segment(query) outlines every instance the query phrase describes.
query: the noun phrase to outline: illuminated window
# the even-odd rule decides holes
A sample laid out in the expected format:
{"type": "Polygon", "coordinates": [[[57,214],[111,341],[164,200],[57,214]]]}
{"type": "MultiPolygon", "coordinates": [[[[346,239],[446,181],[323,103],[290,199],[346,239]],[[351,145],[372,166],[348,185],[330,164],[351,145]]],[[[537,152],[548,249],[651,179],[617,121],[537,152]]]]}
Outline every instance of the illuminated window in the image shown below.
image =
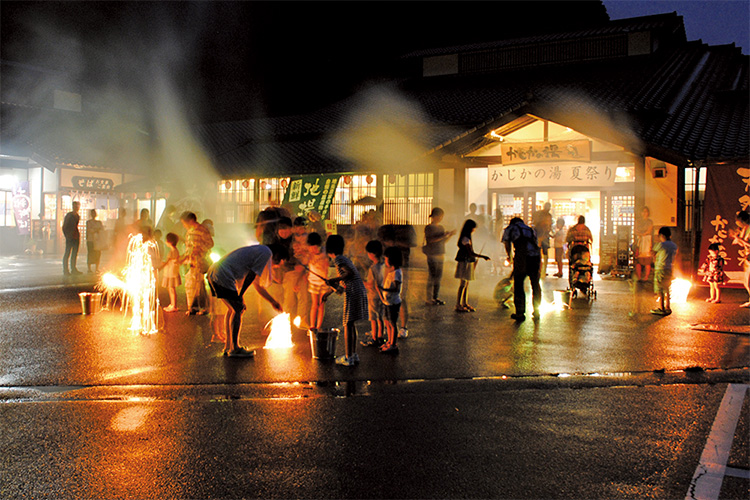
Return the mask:
{"type": "Polygon", "coordinates": [[[0,226],[8,226],[15,227],[15,219],[13,209],[13,191],[0,191],[0,226]]]}
{"type": "Polygon", "coordinates": [[[618,165],[615,172],[615,183],[628,182],[634,182],[635,178],[635,169],[634,165],[618,165]]]}
{"type": "Polygon", "coordinates": [[[285,191],[289,184],[289,177],[283,178],[264,178],[258,180],[259,184],[259,208],[261,211],[269,207],[281,206],[283,200],[285,191]]]}
{"type": "Polygon", "coordinates": [[[53,220],[56,218],[57,204],[57,196],[53,193],[44,193],[44,218],[49,220],[53,220]]]}
{"type": "Polygon", "coordinates": [[[434,173],[418,173],[405,175],[393,174],[383,176],[383,193],[384,199],[383,224],[401,224],[424,225],[429,224],[429,214],[432,208],[434,183],[434,173]]]}
{"type": "Polygon", "coordinates": [[[356,205],[354,204],[367,196],[375,198],[377,187],[377,177],[373,175],[344,175],[339,180],[335,194],[329,212],[329,219],[335,220],[337,224],[350,225],[355,223],[362,218],[362,214],[368,211],[376,208],[376,205],[356,205]]]}
{"type": "Polygon", "coordinates": [[[246,179],[224,180],[218,181],[218,208],[217,213],[219,222],[228,223],[253,223],[255,216],[254,212],[255,196],[255,179],[246,179]]]}

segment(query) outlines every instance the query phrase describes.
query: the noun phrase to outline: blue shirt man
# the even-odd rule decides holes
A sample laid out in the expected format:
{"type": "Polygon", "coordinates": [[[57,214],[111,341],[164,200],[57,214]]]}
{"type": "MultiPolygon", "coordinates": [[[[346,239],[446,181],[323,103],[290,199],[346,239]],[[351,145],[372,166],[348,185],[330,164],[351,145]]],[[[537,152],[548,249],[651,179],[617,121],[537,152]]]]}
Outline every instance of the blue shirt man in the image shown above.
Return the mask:
{"type": "Polygon", "coordinates": [[[539,309],[541,302],[541,288],[539,283],[541,262],[541,252],[535,231],[523,222],[521,218],[515,216],[504,230],[501,240],[505,244],[506,253],[513,263],[514,297],[515,313],[511,315],[512,320],[521,321],[525,320],[526,300],[524,286],[525,278],[529,277],[532,290],[533,316],[535,320],[540,317],[539,309]]]}

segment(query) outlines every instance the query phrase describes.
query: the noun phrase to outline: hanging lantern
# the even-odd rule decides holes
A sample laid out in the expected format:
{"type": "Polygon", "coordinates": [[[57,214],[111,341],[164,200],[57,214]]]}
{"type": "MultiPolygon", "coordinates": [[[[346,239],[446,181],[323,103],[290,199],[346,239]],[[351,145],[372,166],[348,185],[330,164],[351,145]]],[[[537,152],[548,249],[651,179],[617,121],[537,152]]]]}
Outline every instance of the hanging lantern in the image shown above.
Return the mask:
{"type": "Polygon", "coordinates": [[[247,189],[248,188],[250,184],[248,180],[247,179],[242,182],[242,184],[243,188],[247,189]]]}
{"type": "Polygon", "coordinates": [[[281,184],[282,188],[286,189],[288,185],[288,181],[285,179],[284,178],[281,182],[281,184]]]}
{"type": "Polygon", "coordinates": [[[169,192],[165,192],[164,195],[164,199],[168,199],[170,195],[170,193],[169,192]]]}
{"type": "Polygon", "coordinates": [[[227,189],[227,190],[231,189],[232,185],[231,181],[226,181],[224,184],[225,189],[227,189]]]}
{"type": "Polygon", "coordinates": [[[389,182],[390,183],[392,184],[396,182],[396,175],[394,174],[390,174],[388,178],[389,182]]]}
{"type": "Polygon", "coordinates": [[[366,181],[368,185],[372,184],[374,180],[374,177],[372,175],[368,175],[366,178],[366,181]]]}
{"type": "Polygon", "coordinates": [[[267,183],[266,181],[261,181],[260,186],[261,189],[266,189],[267,183]]]}
{"type": "Polygon", "coordinates": [[[347,185],[351,183],[351,176],[347,175],[343,178],[345,184],[347,185]]]}
{"type": "Polygon", "coordinates": [[[135,200],[137,199],[137,194],[135,193],[132,194],[132,199],[135,200]]]}
{"type": "Polygon", "coordinates": [[[145,196],[147,200],[148,199],[151,199],[151,195],[152,196],[150,192],[147,192],[145,196]]]}

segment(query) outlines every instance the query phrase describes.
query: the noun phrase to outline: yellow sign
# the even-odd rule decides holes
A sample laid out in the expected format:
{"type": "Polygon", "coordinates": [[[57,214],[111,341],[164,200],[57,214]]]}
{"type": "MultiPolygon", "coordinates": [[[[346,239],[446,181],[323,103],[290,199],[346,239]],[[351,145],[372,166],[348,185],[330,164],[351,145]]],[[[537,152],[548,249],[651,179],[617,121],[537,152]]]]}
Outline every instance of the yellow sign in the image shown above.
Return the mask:
{"type": "Polygon", "coordinates": [[[588,162],[591,160],[591,142],[587,140],[577,140],[573,141],[542,142],[526,143],[501,143],[502,164],[506,165],[524,163],[534,163],[546,161],[565,161],[588,162]]]}

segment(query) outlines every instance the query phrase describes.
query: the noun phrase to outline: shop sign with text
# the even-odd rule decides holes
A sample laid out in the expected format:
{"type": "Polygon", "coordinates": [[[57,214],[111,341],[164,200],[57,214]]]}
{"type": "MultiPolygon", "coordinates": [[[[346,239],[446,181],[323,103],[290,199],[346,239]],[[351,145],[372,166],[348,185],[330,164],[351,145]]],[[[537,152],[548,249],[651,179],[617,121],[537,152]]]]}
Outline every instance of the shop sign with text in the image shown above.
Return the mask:
{"type": "Polygon", "coordinates": [[[502,163],[505,165],[551,161],[556,162],[562,161],[589,162],[591,159],[591,142],[587,140],[577,140],[573,141],[538,142],[528,143],[505,143],[501,144],[502,163]]]}
{"type": "Polygon", "coordinates": [[[62,187],[66,187],[81,191],[112,191],[116,186],[122,182],[122,176],[119,174],[112,174],[94,171],[84,171],[69,169],[62,169],[61,174],[60,183],[62,187]]]}
{"type": "Polygon", "coordinates": [[[575,163],[567,162],[556,164],[502,165],[489,165],[488,170],[488,187],[492,189],[552,186],[569,187],[573,189],[580,187],[606,187],[614,185],[617,162],[575,163]]]}
{"type": "Polygon", "coordinates": [[[286,190],[283,203],[290,204],[294,207],[296,215],[306,216],[310,211],[318,211],[324,220],[327,215],[334,196],[340,175],[324,175],[311,175],[291,178],[288,189],[286,190]]]}
{"type": "Polygon", "coordinates": [[[30,234],[31,210],[31,202],[29,185],[29,181],[22,181],[15,186],[13,192],[13,205],[15,220],[19,236],[20,235],[26,235],[30,234]]]}

